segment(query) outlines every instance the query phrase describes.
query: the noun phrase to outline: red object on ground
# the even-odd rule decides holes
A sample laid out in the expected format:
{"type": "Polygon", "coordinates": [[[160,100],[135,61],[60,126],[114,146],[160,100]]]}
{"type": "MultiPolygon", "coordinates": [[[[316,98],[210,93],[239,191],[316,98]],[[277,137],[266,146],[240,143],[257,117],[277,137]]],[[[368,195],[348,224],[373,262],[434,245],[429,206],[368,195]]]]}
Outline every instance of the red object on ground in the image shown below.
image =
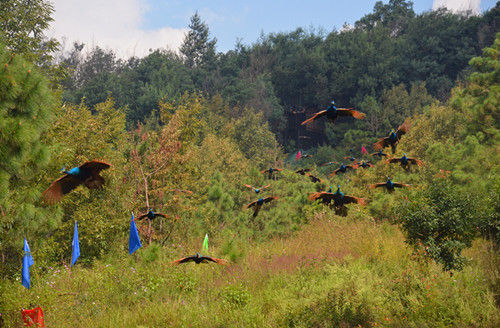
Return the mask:
{"type": "Polygon", "coordinates": [[[361,153],[366,154],[368,154],[368,152],[364,146],[362,146],[361,149],[361,153]]]}
{"type": "Polygon", "coordinates": [[[297,161],[301,159],[301,151],[299,150],[295,158],[295,161],[297,161]]]}
{"type": "Polygon", "coordinates": [[[37,308],[29,310],[30,309],[23,309],[21,310],[24,322],[27,327],[45,327],[45,326],[42,308],[38,307],[37,308]]]}

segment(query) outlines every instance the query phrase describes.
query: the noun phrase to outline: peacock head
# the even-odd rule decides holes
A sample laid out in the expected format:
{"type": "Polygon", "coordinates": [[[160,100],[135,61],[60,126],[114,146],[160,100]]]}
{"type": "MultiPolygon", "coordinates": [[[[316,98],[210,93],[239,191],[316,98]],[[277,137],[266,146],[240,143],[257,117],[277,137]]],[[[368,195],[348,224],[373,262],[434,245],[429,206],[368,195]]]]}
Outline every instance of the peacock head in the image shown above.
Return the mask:
{"type": "Polygon", "coordinates": [[[200,257],[200,253],[198,251],[196,254],[196,258],[199,258],[200,257]]]}
{"type": "Polygon", "coordinates": [[[255,189],[255,193],[258,193],[256,194],[260,193],[260,189],[256,188],[258,189],[255,189]]]}
{"type": "Polygon", "coordinates": [[[62,173],[66,173],[66,169],[64,164],[61,170],[62,173]]]}
{"type": "Polygon", "coordinates": [[[331,193],[333,190],[332,186],[329,186],[329,188],[327,192],[331,193]]]}
{"type": "Polygon", "coordinates": [[[335,101],[333,99],[331,102],[332,105],[335,105],[335,101]]]}

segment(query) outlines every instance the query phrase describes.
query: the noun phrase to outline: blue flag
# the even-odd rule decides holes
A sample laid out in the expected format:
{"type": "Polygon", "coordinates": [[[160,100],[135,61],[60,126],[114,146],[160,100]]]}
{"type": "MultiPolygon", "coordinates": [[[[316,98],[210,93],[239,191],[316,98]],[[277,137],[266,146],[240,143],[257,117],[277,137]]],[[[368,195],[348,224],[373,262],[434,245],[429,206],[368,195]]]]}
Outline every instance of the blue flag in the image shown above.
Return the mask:
{"type": "Polygon", "coordinates": [[[76,262],[80,255],[80,249],[79,242],[77,225],[77,221],[75,219],[74,238],[73,236],[72,247],[72,251],[71,266],[73,266],[76,262]]]}
{"type": "Polygon", "coordinates": [[[24,254],[23,258],[22,275],[22,285],[26,287],[28,290],[30,287],[30,278],[29,267],[33,265],[34,261],[30,251],[30,249],[27,241],[25,237],[24,241],[24,245],[23,250],[24,254]]]}
{"type": "Polygon", "coordinates": [[[139,237],[135,222],[133,212],[132,214],[130,227],[129,246],[129,254],[131,254],[141,247],[142,246],[139,237]]]}

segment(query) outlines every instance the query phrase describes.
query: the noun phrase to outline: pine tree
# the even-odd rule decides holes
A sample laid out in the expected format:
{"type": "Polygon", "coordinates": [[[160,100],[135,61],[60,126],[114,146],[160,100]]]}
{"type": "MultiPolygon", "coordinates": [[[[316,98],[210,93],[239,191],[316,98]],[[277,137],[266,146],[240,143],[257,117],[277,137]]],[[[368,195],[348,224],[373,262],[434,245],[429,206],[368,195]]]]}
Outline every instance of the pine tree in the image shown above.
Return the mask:
{"type": "Polygon", "coordinates": [[[215,58],[215,50],[216,38],[209,40],[209,28],[201,19],[197,12],[191,17],[191,21],[189,26],[190,30],[186,36],[180,50],[185,57],[185,65],[190,68],[198,67],[198,66],[212,63],[215,58]]]}
{"type": "Polygon", "coordinates": [[[41,135],[49,129],[52,120],[55,101],[48,86],[48,81],[19,55],[14,54],[7,50],[5,46],[0,44],[0,274],[5,273],[6,266],[5,261],[18,262],[14,255],[21,247],[23,236],[27,236],[39,229],[43,230],[44,224],[48,224],[58,216],[44,208],[37,206],[43,186],[38,185],[40,178],[40,171],[49,161],[49,151],[47,146],[40,142],[41,135]]]}

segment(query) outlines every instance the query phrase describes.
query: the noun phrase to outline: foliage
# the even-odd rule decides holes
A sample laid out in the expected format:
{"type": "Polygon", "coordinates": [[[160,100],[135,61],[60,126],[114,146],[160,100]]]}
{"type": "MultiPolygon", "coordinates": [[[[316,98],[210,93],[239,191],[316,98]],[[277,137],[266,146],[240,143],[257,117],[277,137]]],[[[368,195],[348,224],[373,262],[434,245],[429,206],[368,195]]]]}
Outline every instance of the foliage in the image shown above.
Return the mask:
{"type": "Polygon", "coordinates": [[[47,142],[41,142],[41,136],[49,130],[54,119],[55,97],[49,89],[47,80],[30,64],[26,63],[21,56],[13,54],[0,44],[0,94],[0,177],[0,240],[1,258],[0,271],[2,275],[13,269],[12,265],[17,264],[15,260],[21,250],[23,237],[31,237],[30,242],[32,246],[36,245],[34,239],[43,236],[41,232],[55,226],[59,222],[60,214],[38,206],[43,186],[40,182],[43,171],[50,161],[50,150],[47,142]]]}

